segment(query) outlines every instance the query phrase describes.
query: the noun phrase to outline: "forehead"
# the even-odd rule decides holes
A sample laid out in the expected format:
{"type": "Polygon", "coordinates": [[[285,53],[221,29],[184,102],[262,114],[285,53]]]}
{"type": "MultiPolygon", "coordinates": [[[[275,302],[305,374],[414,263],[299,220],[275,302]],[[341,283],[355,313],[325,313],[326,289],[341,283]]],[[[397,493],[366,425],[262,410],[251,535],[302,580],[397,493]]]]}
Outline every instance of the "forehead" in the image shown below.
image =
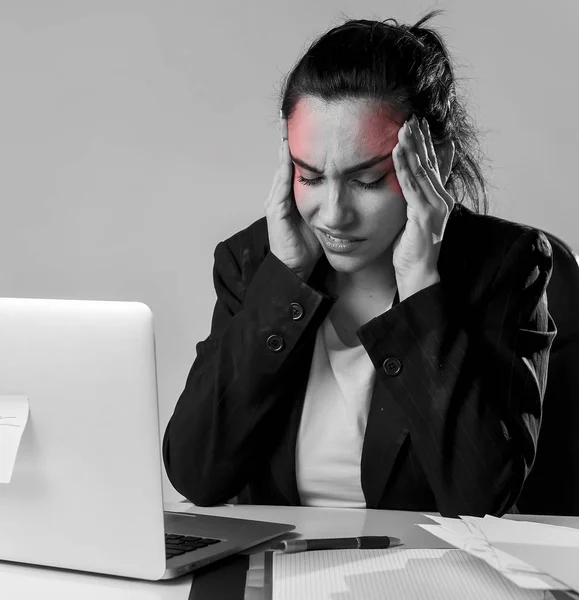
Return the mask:
{"type": "Polygon", "coordinates": [[[292,117],[288,122],[288,131],[291,138],[292,146],[297,145],[302,149],[323,144],[334,144],[350,147],[367,149],[371,151],[385,148],[385,143],[396,142],[398,130],[403,123],[406,115],[386,104],[371,100],[343,100],[335,102],[328,102],[319,98],[309,97],[300,100],[292,117]]]}

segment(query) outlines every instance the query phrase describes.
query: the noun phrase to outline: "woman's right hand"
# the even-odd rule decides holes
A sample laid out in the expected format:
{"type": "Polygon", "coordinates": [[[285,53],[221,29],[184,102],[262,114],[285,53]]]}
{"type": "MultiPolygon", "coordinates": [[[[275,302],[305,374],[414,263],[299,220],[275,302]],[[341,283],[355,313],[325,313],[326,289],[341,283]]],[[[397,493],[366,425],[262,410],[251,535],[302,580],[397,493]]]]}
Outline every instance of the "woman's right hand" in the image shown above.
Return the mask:
{"type": "Polygon", "coordinates": [[[323,250],[317,238],[298,212],[293,191],[293,164],[290,156],[287,129],[287,120],[280,116],[281,122],[281,136],[279,152],[279,163],[270,192],[264,206],[266,215],[270,248],[272,253],[297,275],[305,281],[311,273],[323,250]]]}

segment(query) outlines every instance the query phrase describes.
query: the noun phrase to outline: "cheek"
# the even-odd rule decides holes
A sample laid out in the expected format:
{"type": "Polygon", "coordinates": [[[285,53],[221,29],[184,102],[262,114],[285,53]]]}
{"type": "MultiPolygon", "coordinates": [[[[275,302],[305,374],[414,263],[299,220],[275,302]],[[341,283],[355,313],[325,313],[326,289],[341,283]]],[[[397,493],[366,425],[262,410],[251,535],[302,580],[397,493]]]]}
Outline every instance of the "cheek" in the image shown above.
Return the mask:
{"type": "Polygon", "coordinates": [[[293,193],[296,203],[298,209],[303,202],[304,198],[304,185],[300,184],[296,176],[293,181],[293,193]]]}
{"type": "Polygon", "coordinates": [[[293,194],[295,201],[296,207],[301,216],[304,218],[311,209],[312,201],[308,202],[308,190],[298,181],[296,176],[293,183],[293,194]]]}
{"type": "Polygon", "coordinates": [[[387,176],[385,180],[386,185],[388,190],[398,196],[404,196],[399,182],[397,176],[396,171],[393,169],[387,176]]]}
{"type": "Polygon", "coordinates": [[[382,243],[389,245],[407,221],[407,203],[403,196],[392,194],[388,200],[376,207],[374,213],[368,216],[368,221],[374,223],[375,230],[382,243]]]}

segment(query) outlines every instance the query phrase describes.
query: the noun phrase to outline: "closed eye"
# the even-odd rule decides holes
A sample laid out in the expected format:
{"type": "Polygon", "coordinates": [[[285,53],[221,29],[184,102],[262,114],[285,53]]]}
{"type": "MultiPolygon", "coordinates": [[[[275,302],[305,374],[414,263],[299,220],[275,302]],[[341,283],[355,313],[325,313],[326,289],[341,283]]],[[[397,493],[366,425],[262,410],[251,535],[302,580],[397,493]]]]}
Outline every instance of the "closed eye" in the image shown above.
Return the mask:
{"type": "MultiPolygon", "coordinates": [[[[355,180],[353,182],[364,189],[372,190],[381,187],[383,182],[387,175],[385,174],[377,180],[370,183],[366,183],[355,180]]],[[[308,179],[298,175],[298,181],[304,185],[310,186],[313,185],[318,185],[321,183],[322,177],[312,179],[308,179]]]]}

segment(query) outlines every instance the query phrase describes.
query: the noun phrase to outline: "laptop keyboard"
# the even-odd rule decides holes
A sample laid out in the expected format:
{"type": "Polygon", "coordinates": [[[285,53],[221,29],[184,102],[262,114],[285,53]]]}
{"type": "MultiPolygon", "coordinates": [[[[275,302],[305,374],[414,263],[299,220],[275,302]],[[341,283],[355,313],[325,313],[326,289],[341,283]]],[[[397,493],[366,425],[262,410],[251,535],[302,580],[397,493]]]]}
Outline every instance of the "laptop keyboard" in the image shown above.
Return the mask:
{"type": "Polygon", "coordinates": [[[201,548],[220,542],[222,540],[184,535],[173,534],[165,534],[166,557],[167,559],[201,548]]]}

